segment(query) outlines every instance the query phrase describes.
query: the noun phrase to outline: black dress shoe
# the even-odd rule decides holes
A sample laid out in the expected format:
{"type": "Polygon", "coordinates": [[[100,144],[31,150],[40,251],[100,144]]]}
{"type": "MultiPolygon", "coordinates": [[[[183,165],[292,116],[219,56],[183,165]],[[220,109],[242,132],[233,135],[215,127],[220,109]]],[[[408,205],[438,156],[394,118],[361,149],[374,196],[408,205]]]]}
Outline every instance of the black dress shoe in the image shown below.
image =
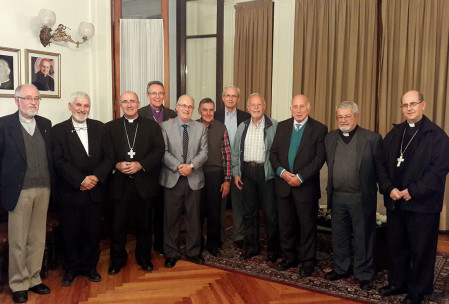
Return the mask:
{"type": "Polygon", "coordinates": [[[244,241],[243,239],[241,240],[237,240],[232,243],[238,248],[241,249],[243,249],[244,245],[244,241]]]}
{"type": "Polygon", "coordinates": [[[18,291],[14,292],[13,291],[12,298],[15,303],[24,303],[28,301],[28,292],[25,290],[21,290],[23,291],[18,291]]]}
{"type": "Polygon", "coordinates": [[[396,287],[392,285],[388,284],[379,289],[379,293],[382,297],[387,296],[391,296],[396,295],[403,294],[407,292],[407,289],[404,287],[396,287]]]}
{"type": "Polygon", "coordinates": [[[243,252],[244,253],[240,254],[239,259],[242,260],[246,260],[258,255],[258,253],[254,253],[246,252],[247,251],[243,252]]]}
{"type": "Polygon", "coordinates": [[[70,272],[66,272],[61,282],[63,286],[69,286],[73,284],[75,277],[76,277],[74,273],[70,272]]]}
{"type": "Polygon", "coordinates": [[[298,262],[296,261],[288,260],[284,258],[278,263],[277,263],[275,268],[279,271],[284,271],[289,269],[298,265],[298,262]]]}
{"type": "Polygon", "coordinates": [[[407,294],[407,295],[401,302],[401,304],[421,304],[424,298],[424,296],[420,294],[407,294]]]}
{"type": "Polygon", "coordinates": [[[150,261],[146,263],[139,264],[144,271],[149,272],[153,271],[154,268],[152,262],[150,261]]]}
{"type": "Polygon", "coordinates": [[[30,288],[29,287],[29,291],[31,291],[35,293],[40,295],[49,294],[50,292],[50,288],[42,283],[39,284],[34,286],[30,288]]]}
{"type": "Polygon", "coordinates": [[[347,278],[350,276],[346,273],[342,274],[339,274],[334,270],[331,271],[325,274],[324,279],[331,281],[335,281],[343,278],[347,278]]]}
{"type": "Polygon", "coordinates": [[[112,264],[112,265],[109,266],[108,270],[108,274],[111,275],[117,275],[121,270],[122,266],[112,264]]]}
{"type": "Polygon", "coordinates": [[[278,258],[279,255],[275,253],[269,253],[267,257],[267,262],[272,263],[273,263],[273,264],[277,262],[278,258]]]}
{"type": "Polygon", "coordinates": [[[300,269],[299,273],[299,276],[303,278],[308,277],[312,275],[314,271],[314,266],[304,266],[300,269]]]}
{"type": "Polygon", "coordinates": [[[171,257],[167,257],[165,260],[164,266],[167,268],[173,268],[175,265],[177,261],[177,258],[171,257]]]}
{"type": "Polygon", "coordinates": [[[359,284],[360,288],[361,289],[367,291],[373,289],[373,285],[372,287],[371,282],[373,281],[369,280],[360,280],[359,284]]]}
{"type": "Polygon", "coordinates": [[[100,282],[102,280],[101,275],[95,270],[97,269],[92,269],[83,273],[83,276],[87,277],[89,281],[96,282],[100,282]]]}
{"type": "Polygon", "coordinates": [[[201,255],[196,255],[198,256],[187,256],[186,258],[190,261],[196,264],[205,264],[205,260],[204,259],[201,255]]]}
{"type": "Polygon", "coordinates": [[[217,257],[221,256],[221,254],[220,250],[216,247],[212,248],[208,248],[209,253],[214,256],[217,257]]]}

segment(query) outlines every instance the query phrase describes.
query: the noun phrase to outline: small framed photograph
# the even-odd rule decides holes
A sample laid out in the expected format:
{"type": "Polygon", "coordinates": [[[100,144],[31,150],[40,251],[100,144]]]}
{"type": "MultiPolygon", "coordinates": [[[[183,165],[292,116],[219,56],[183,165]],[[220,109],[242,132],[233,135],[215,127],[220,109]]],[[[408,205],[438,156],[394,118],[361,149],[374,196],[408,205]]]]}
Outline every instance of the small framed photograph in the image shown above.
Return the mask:
{"type": "Polygon", "coordinates": [[[14,91],[16,87],[20,84],[20,64],[21,58],[19,49],[8,48],[0,47],[0,97],[10,97],[14,96],[14,91]]]}
{"type": "Polygon", "coordinates": [[[41,97],[54,98],[61,98],[61,55],[56,53],[45,52],[26,49],[25,51],[26,75],[26,82],[34,84],[38,88],[41,97]]]}

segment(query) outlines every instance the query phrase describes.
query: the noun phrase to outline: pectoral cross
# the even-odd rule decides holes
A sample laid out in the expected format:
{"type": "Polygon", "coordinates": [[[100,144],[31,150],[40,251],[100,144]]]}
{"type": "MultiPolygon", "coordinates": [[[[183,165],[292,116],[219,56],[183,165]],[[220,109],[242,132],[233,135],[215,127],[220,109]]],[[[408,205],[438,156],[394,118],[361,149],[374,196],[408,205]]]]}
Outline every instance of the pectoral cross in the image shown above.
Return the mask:
{"type": "Polygon", "coordinates": [[[405,161],[405,158],[404,160],[402,153],[398,159],[397,157],[398,164],[397,162],[397,167],[400,167],[401,163],[405,161]]]}
{"type": "Polygon", "coordinates": [[[127,154],[130,156],[131,160],[136,153],[134,152],[132,148],[131,148],[129,152],[127,154]]]}

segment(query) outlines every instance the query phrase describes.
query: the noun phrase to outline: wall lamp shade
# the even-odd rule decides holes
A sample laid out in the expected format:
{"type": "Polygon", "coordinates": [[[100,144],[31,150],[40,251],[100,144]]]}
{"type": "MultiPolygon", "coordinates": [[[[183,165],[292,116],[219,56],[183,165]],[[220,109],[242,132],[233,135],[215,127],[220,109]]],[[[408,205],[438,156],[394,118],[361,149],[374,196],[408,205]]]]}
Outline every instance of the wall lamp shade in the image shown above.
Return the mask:
{"type": "Polygon", "coordinates": [[[82,37],[82,41],[74,41],[70,35],[66,33],[65,29],[71,29],[60,23],[53,32],[51,28],[56,22],[56,16],[54,12],[50,10],[45,9],[41,9],[38,15],[38,18],[41,24],[40,39],[43,46],[45,47],[52,42],[61,42],[59,41],[75,43],[77,47],[93,37],[95,33],[95,29],[93,24],[88,22],[81,22],[78,28],[79,35],[82,37]]]}

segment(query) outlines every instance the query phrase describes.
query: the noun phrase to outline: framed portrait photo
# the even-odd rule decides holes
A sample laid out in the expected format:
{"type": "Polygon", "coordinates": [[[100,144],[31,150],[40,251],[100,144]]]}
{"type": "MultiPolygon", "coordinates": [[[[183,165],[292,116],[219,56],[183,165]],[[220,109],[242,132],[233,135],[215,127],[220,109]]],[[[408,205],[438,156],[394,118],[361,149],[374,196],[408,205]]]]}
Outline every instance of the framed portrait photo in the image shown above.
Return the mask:
{"type": "Polygon", "coordinates": [[[14,96],[14,91],[16,87],[20,84],[20,60],[21,62],[20,54],[20,50],[16,49],[0,47],[0,97],[10,97],[14,96]]]}
{"type": "Polygon", "coordinates": [[[61,98],[61,55],[56,53],[45,52],[26,49],[25,54],[26,83],[32,83],[38,88],[41,97],[54,98],[61,98]]]}

